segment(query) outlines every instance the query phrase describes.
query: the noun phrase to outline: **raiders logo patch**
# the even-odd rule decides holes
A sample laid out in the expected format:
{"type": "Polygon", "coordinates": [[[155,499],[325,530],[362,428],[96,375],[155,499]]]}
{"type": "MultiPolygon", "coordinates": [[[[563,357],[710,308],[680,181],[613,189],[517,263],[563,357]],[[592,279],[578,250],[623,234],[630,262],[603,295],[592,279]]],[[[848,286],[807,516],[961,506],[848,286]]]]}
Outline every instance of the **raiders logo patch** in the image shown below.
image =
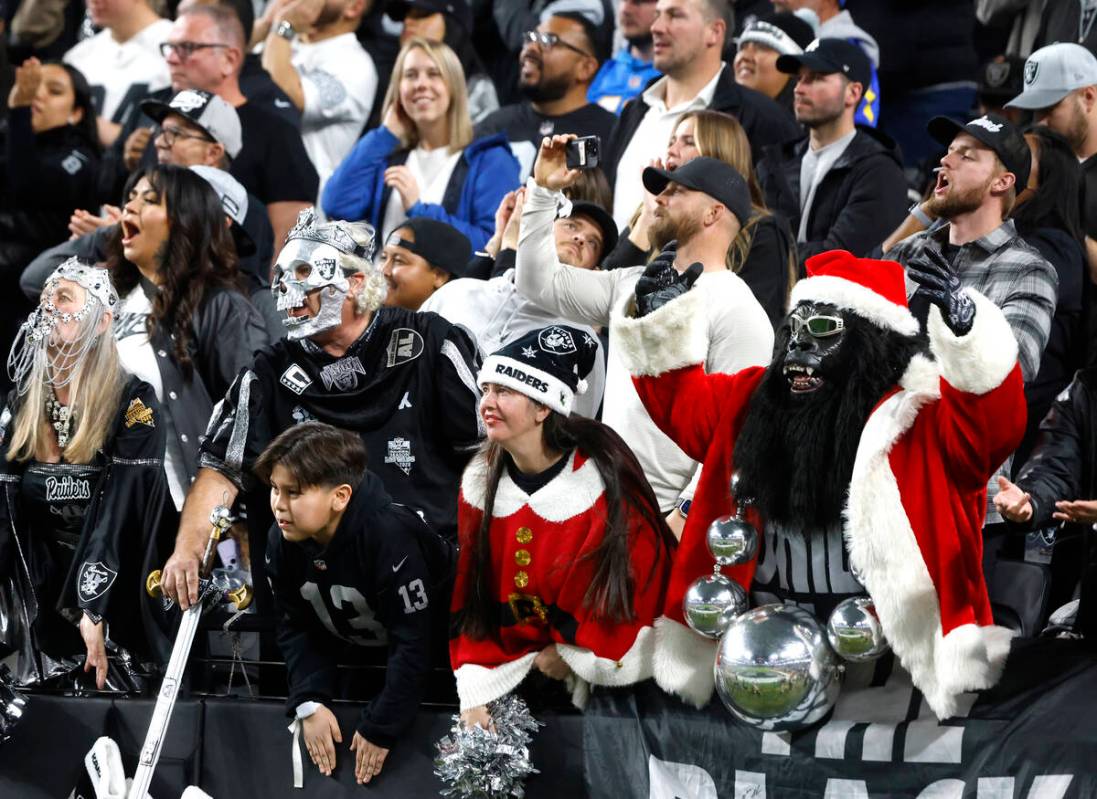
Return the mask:
{"type": "Polygon", "coordinates": [[[408,476],[416,458],[411,452],[411,441],[402,437],[395,437],[388,442],[388,450],[384,460],[385,464],[394,464],[408,476]]]}
{"type": "Polygon", "coordinates": [[[358,387],[358,374],[365,375],[366,371],[358,356],[350,356],[323,367],[320,374],[326,389],[330,390],[334,387],[337,391],[350,391],[358,387]]]}
{"type": "Polygon", "coordinates": [[[129,405],[125,413],[125,419],[124,423],[126,428],[131,428],[137,424],[141,424],[151,427],[155,427],[152,409],[147,406],[138,398],[134,398],[129,405]]]}
{"type": "Polygon", "coordinates": [[[110,588],[117,576],[117,572],[98,561],[94,562],[85,562],[81,565],[77,578],[77,582],[79,599],[83,602],[91,602],[104,594],[110,588]]]}
{"type": "Polygon", "coordinates": [[[1030,58],[1025,64],[1023,77],[1025,86],[1028,86],[1034,83],[1037,77],[1039,70],[1040,63],[1030,58]]]}
{"type": "Polygon", "coordinates": [[[318,258],[313,263],[320,277],[325,281],[331,281],[335,275],[337,266],[335,258],[318,258]]]}
{"type": "Polygon", "coordinates": [[[538,336],[539,346],[543,351],[554,354],[570,354],[578,351],[571,333],[560,326],[551,326],[541,331],[538,336]]]}
{"type": "Polygon", "coordinates": [[[298,364],[294,363],[281,375],[280,380],[281,384],[299,396],[312,384],[312,380],[298,364]]]}
{"type": "Polygon", "coordinates": [[[387,358],[387,367],[392,367],[415,360],[422,354],[425,345],[422,337],[417,331],[406,328],[397,328],[391,335],[390,340],[386,348],[387,358]]]}

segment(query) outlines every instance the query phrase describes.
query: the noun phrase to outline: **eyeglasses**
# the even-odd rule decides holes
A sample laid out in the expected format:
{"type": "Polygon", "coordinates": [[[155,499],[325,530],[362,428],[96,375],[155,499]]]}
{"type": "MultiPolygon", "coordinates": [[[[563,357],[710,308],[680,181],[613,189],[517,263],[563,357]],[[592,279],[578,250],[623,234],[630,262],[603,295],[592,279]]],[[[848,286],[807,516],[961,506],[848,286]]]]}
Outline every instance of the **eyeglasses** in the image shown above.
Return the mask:
{"type": "Polygon", "coordinates": [[[812,336],[822,338],[836,335],[844,330],[844,321],[841,317],[825,315],[814,315],[807,318],[796,316],[789,316],[789,322],[793,338],[805,327],[812,336]]]}
{"type": "Polygon", "coordinates": [[[544,33],[536,31],[526,31],[523,35],[523,42],[529,44],[537,44],[543,48],[550,49],[561,46],[588,57],[593,57],[591,54],[561,39],[557,34],[551,33],[544,33]]]}
{"type": "Polygon", "coordinates": [[[194,139],[210,143],[217,143],[214,139],[204,135],[191,133],[175,127],[161,126],[159,134],[168,148],[173,147],[177,139],[194,139]]]}
{"type": "Polygon", "coordinates": [[[187,60],[197,51],[205,49],[230,47],[232,45],[220,43],[202,43],[186,41],[180,42],[164,42],[160,44],[160,52],[165,59],[173,52],[182,60],[187,60]]]}

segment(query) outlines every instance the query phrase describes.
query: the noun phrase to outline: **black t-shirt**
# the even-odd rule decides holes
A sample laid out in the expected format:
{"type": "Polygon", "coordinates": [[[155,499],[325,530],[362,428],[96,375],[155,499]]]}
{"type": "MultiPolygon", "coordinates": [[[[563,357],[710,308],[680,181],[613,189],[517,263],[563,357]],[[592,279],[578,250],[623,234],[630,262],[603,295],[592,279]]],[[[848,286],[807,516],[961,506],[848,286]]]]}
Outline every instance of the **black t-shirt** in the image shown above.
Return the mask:
{"type": "Polygon", "coordinates": [[[294,202],[315,203],[318,194],[319,178],[305,149],[299,132],[291,124],[248,101],[236,109],[241,123],[243,146],[238,156],[233,160],[229,171],[250,192],[266,205],[277,202],[294,202]]]}
{"type": "Polygon", "coordinates": [[[1089,237],[1097,240],[1097,154],[1083,161],[1081,165],[1083,176],[1082,217],[1082,224],[1085,234],[1089,237]]]}
{"type": "Polygon", "coordinates": [[[505,466],[512,481],[525,493],[531,496],[539,490],[550,483],[555,477],[561,473],[568,460],[568,453],[564,453],[556,462],[543,471],[532,474],[526,474],[519,469],[509,454],[505,457],[505,466]]]}
{"type": "Polygon", "coordinates": [[[240,90],[251,103],[278,116],[299,129],[301,121],[301,113],[289,98],[274,82],[268,73],[263,69],[259,55],[250,52],[245,58],[239,77],[240,90]]]}
{"type": "Polygon", "coordinates": [[[599,136],[605,146],[617,118],[614,114],[595,104],[588,104],[570,113],[557,116],[548,116],[536,112],[529,102],[499,108],[475,128],[475,137],[479,138],[499,132],[505,132],[511,144],[511,149],[521,165],[523,176],[530,174],[537,150],[543,138],[551,135],[574,134],[578,136],[599,136]]]}

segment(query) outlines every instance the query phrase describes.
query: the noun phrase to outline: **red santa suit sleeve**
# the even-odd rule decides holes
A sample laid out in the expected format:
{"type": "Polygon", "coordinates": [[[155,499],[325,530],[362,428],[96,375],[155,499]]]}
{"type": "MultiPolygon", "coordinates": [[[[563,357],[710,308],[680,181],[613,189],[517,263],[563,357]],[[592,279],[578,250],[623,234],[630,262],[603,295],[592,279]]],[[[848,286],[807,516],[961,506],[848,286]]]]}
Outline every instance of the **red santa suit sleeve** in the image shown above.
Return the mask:
{"type": "Polygon", "coordinates": [[[581,453],[572,453],[561,474],[531,496],[525,494],[504,471],[497,489],[490,530],[492,579],[498,616],[497,634],[480,640],[460,633],[461,613],[471,584],[475,559],[475,541],[483,516],[484,495],[488,473],[483,453],[472,460],[463,477],[459,505],[459,534],[461,546],[451,608],[455,630],[449,647],[462,710],[485,704],[513,690],[526,677],[538,652],[553,643],[574,674],[569,685],[576,705],[584,705],[590,685],[628,685],[652,676],[653,621],[661,611],[670,562],[658,532],[635,513],[630,520],[629,552],[634,619],[623,622],[597,618],[584,600],[595,571],[595,560],[587,557],[604,541],[606,512],[604,488],[595,464],[581,453]]]}

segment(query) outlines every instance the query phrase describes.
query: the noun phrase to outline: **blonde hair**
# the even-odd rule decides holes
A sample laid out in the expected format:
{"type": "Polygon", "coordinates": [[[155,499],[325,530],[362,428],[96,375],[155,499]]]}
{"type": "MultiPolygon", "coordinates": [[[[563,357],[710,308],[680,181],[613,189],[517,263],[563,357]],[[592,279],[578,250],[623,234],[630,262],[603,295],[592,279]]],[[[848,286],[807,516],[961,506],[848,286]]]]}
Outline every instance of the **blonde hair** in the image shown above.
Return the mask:
{"type": "MultiPolygon", "coordinates": [[[[750,253],[756,228],[762,219],[772,215],[766,206],[763,193],[754,171],[751,147],[744,129],[735,117],[718,111],[703,109],[684,113],[674,125],[674,132],[685,120],[694,119],[694,139],[699,155],[724,161],[741,174],[746,181],[750,195],[753,215],[742,227],[729,248],[726,258],[726,267],[736,274],[741,270],[750,253]]],[[[791,245],[785,266],[788,275],[787,284],[789,292],[796,281],[797,261],[794,244],[791,245]]]]}
{"type": "MultiPolygon", "coordinates": [[[[78,464],[89,463],[105,443],[118,412],[122,390],[128,376],[122,368],[110,325],[98,336],[69,385],[70,408],[72,413],[72,437],[62,453],[65,462],[78,464]]],[[[15,417],[11,442],[6,456],[9,461],[45,460],[51,452],[52,431],[45,407],[49,389],[49,377],[45,359],[38,359],[27,378],[30,384],[15,417]]]]}
{"type": "Polygon", "coordinates": [[[380,269],[375,266],[371,259],[377,244],[375,231],[371,225],[363,221],[355,222],[340,222],[331,223],[341,227],[353,238],[356,243],[366,248],[370,254],[369,258],[363,259],[357,256],[340,252],[339,257],[339,265],[347,274],[361,273],[363,277],[363,286],[355,296],[355,308],[358,315],[364,315],[380,308],[387,295],[388,285],[380,269]]]}
{"type": "MultiPolygon", "coordinates": [[[[450,102],[446,117],[449,140],[449,152],[454,153],[466,147],[473,139],[472,123],[468,108],[468,93],[463,68],[459,59],[452,49],[444,43],[438,43],[416,36],[407,41],[398,54],[382,106],[382,120],[393,105],[400,102],[400,85],[405,62],[410,52],[415,49],[422,49],[439,69],[449,90],[450,102]]],[[[419,142],[418,133],[414,125],[410,125],[408,135],[401,140],[406,148],[415,148],[419,142]]]]}

